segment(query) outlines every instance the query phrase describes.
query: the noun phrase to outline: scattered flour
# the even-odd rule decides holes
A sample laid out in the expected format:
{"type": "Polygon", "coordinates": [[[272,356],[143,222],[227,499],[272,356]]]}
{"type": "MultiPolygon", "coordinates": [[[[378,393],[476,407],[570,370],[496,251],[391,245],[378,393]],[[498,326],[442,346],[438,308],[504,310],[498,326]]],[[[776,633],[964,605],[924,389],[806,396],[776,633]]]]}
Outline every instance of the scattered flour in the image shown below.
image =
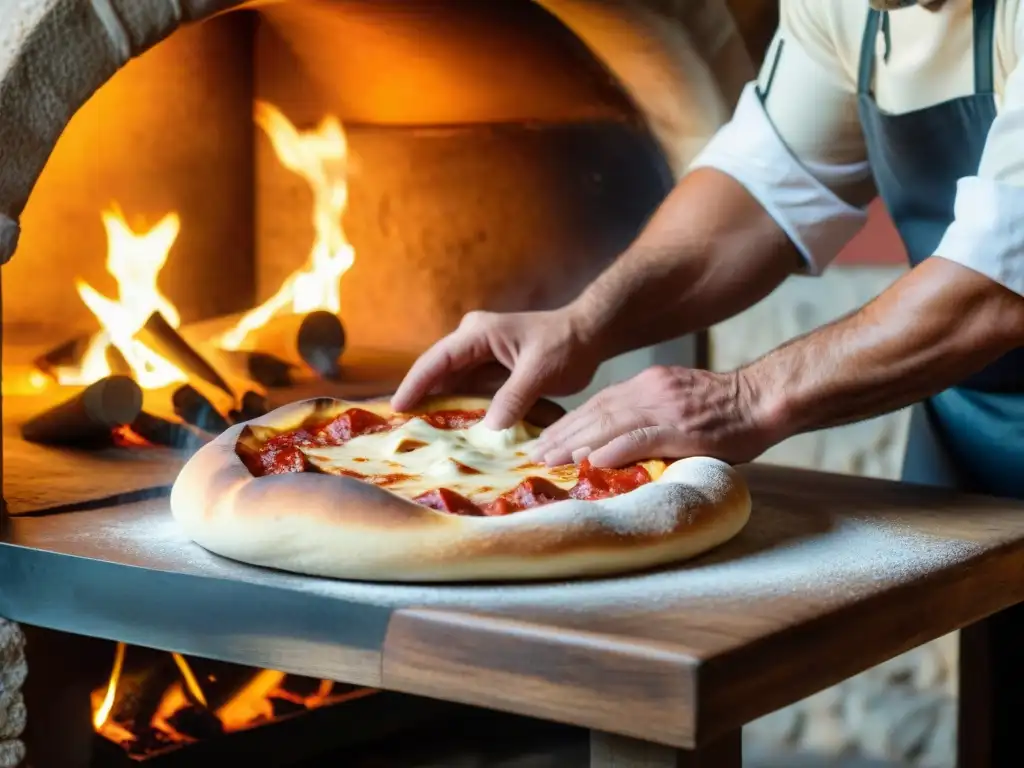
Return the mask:
{"type": "MultiPolygon", "coordinates": [[[[213,577],[241,579],[360,603],[390,607],[449,607],[499,613],[515,609],[534,616],[553,615],[564,617],[598,611],[614,612],[618,616],[705,604],[748,606],[753,610],[764,598],[799,597],[804,605],[867,593],[884,586],[903,583],[969,560],[980,551],[980,545],[931,537],[881,521],[862,518],[800,514],[776,508],[757,507],[747,527],[731,542],[691,562],[655,572],[575,582],[465,585],[401,585],[351,582],[305,577],[241,565],[212,554],[188,541],[168,512],[151,505],[130,505],[92,516],[69,543],[72,549],[91,556],[113,555],[122,562],[213,577]]],[[[30,524],[49,523],[53,518],[42,518],[30,524]]]]}

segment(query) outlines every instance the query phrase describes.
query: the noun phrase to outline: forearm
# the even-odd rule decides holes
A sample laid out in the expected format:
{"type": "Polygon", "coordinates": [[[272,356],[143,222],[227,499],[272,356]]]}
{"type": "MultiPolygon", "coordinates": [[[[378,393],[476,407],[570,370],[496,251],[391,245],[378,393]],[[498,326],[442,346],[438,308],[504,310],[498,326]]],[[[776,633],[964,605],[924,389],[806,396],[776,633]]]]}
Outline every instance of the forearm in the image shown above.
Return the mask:
{"type": "Polygon", "coordinates": [[[600,339],[601,350],[607,357],[703,329],[743,311],[766,296],[800,265],[799,255],[782,230],[754,198],[735,179],[714,169],[700,169],[688,175],[671,193],[630,248],[569,307],[589,334],[600,339]]]}
{"type": "Polygon", "coordinates": [[[792,435],[869,418],[904,407],[953,386],[1012,349],[1024,345],[1024,298],[974,271],[941,258],[933,258],[908,273],[861,310],[779,348],[740,370],[739,378],[756,417],[780,440],[792,435]]]}

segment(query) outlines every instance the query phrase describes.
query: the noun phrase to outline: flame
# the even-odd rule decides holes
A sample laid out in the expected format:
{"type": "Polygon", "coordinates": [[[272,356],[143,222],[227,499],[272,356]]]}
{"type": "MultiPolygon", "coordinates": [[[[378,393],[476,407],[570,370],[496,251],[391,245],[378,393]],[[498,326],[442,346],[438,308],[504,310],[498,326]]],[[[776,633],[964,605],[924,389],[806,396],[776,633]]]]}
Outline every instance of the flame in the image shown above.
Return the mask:
{"type": "Polygon", "coordinates": [[[273,707],[267,695],[278,688],[285,678],[285,673],[273,670],[261,670],[237,695],[215,712],[227,732],[239,730],[259,719],[269,719],[273,717],[273,707]]]}
{"type": "Polygon", "coordinates": [[[265,102],[256,102],[254,119],[268,136],[280,162],[308,182],[314,194],[313,219],[315,238],[306,266],[290,275],[271,298],[246,314],[217,341],[220,347],[230,350],[239,350],[250,333],[266,324],[273,317],[282,313],[302,314],[316,310],[324,310],[337,314],[340,310],[340,278],[354,263],[355,252],[344,231],[342,221],[348,202],[348,145],[341,123],[333,116],[325,117],[315,130],[301,132],[275,107],[265,102]]]}
{"type": "Polygon", "coordinates": [[[176,213],[169,213],[157,224],[146,232],[135,232],[128,225],[116,204],[102,214],[108,240],[107,271],[117,280],[118,300],[106,298],[81,279],[75,281],[79,295],[101,324],[103,330],[92,337],[80,364],[75,368],[62,368],[57,371],[58,383],[73,385],[87,385],[112,373],[106,354],[111,346],[115,348],[129,365],[134,377],[142,388],[153,389],[188,380],[184,372],[133,338],[154,311],[159,311],[171,326],[178,328],[180,317],[175,307],[160,291],[157,285],[157,277],[180,230],[180,220],[176,213]]]}
{"type": "Polygon", "coordinates": [[[152,718],[151,725],[154,729],[179,738],[183,738],[169,722],[172,717],[179,711],[187,707],[190,703],[183,687],[180,682],[176,682],[165,691],[152,718]]]}
{"type": "Polygon", "coordinates": [[[191,668],[188,664],[184,657],[177,653],[173,653],[172,657],[182,674],[182,678],[189,693],[196,702],[205,708],[208,706],[205,696],[191,668]]]}
{"type": "MultiPolygon", "coordinates": [[[[195,673],[186,659],[180,653],[170,653],[179,674],[171,682],[160,676],[166,688],[158,692],[159,698],[147,724],[117,721],[118,704],[122,695],[139,695],[137,688],[130,694],[121,683],[125,668],[126,644],[118,643],[108,682],[91,693],[94,730],[109,741],[118,744],[131,755],[138,758],[157,753],[171,745],[184,745],[207,737],[215,719],[225,734],[241,731],[275,721],[275,702],[280,701],[299,708],[287,710],[289,714],[365,697],[377,693],[373,688],[339,689],[332,681],[320,680],[314,693],[297,693],[286,685],[287,673],[273,670],[252,670],[253,676],[224,703],[213,709],[195,673]],[[195,723],[206,723],[196,731],[195,723]],[[190,716],[180,717],[185,712],[191,712],[190,716]]],[[[156,692],[148,689],[142,692],[146,698],[156,692]]],[[[212,674],[206,678],[212,685],[217,683],[212,674]]],[[[308,690],[310,681],[306,679],[301,688],[308,690]]]]}
{"type": "Polygon", "coordinates": [[[119,642],[116,647],[115,656],[112,669],[102,701],[94,712],[93,721],[94,728],[98,730],[106,723],[115,702],[117,688],[123,666],[126,649],[125,643],[119,642]]]}

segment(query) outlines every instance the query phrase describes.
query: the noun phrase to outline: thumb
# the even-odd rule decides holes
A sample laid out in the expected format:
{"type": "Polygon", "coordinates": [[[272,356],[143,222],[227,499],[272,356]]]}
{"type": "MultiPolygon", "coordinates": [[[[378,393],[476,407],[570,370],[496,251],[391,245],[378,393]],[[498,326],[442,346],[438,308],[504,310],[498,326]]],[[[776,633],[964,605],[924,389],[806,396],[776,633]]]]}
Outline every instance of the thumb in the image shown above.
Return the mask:
{"type": "Polygon", "coordinates": [[[620,467],[641,461],[672,454],[678,452],[678,432],[671,427],[659,426],[647,426],[630,431],[616,438],[590,454],[588,458],[593,466],[608,468],[620,467]]]}
{"type": "Polygon", "coordinates": [[[546,382],[546,378],[536,365],[527,360],[520,360],[503,386],[496,391],[484,422],[489,429],[505,429],[522,420],[538,400],[546,382]]]}

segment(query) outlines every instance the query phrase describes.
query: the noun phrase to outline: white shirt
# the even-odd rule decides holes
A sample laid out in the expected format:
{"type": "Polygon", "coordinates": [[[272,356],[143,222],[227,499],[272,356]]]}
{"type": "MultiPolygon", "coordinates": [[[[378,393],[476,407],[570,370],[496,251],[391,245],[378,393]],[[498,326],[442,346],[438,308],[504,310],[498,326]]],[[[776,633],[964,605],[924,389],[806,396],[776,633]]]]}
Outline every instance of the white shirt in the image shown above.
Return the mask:
{"type": "MultiPolygon", "coordinates": [[[[857,111],[857,73],[868,8],[867,0],[780,0],[780,28],[768,52],[757,82],[748,84],[729,123],[716,134],[690,167],[714,167],[736,178],[765,207],[803,254],[810,273],[820,273],[864,223],[866,205],[876,195],[857,111]]],[[[997,115],[988,135],[977,175],[958,180],[954,219],[935,253],[971,268],[1024,295],[1024,14],[1020,0],[996,1],[994,69],[997,115]]],[[[890,13],[890,43],[887,61],[881,36],[875,50],[874,96],[881,110],[899,114],[931,106],[974,92],[972,0],[949,0],[935,12],[915,6],[890,13]]]]}

